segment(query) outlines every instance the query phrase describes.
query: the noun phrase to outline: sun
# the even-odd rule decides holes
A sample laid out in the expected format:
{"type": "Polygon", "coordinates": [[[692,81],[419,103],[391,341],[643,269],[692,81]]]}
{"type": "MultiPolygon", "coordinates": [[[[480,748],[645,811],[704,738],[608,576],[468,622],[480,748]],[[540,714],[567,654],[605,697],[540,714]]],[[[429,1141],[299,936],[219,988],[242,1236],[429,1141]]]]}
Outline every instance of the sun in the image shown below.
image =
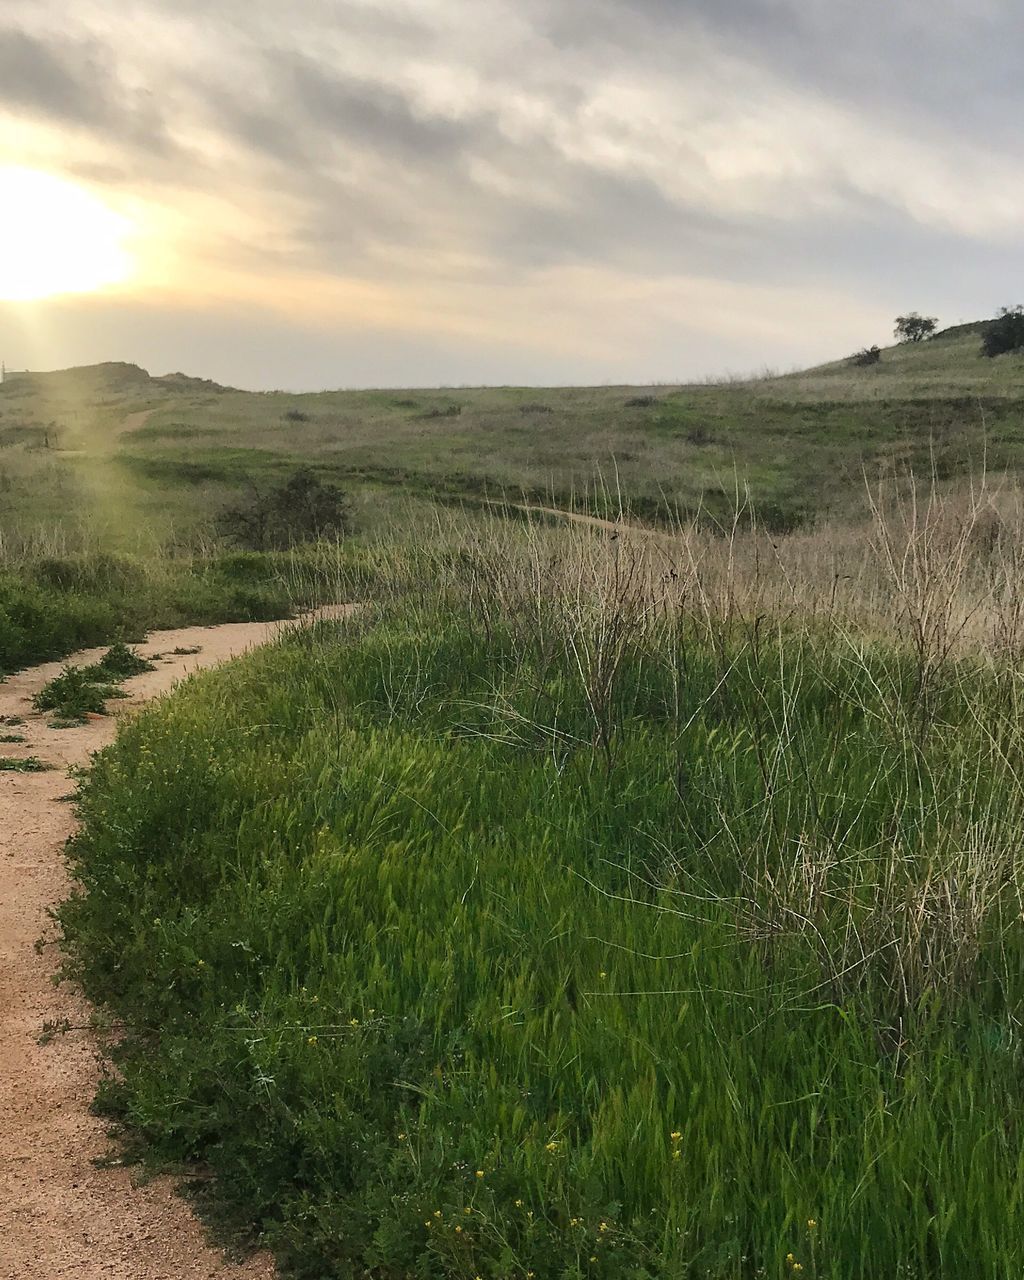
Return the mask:
{"type": "Polygon", "coordinates": [[[124,244],[131,224],[86,190],[58,176],[30,169],[0,166],[0,301],[32,301],[63,294],[88,293],[125,280],[131,272],[131,258],[124,244]]]}

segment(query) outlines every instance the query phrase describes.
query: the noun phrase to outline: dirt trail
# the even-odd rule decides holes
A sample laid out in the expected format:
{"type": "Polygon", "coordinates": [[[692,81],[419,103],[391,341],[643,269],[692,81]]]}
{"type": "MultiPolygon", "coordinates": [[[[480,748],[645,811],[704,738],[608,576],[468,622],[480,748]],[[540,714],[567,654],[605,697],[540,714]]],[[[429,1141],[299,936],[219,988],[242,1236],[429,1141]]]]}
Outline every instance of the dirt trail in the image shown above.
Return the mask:
{"type": "Polygon", "coordinates": [[[61,458],[83,457],[106,454],[117,444],[121,437],[143,427],[156,411],[156,406],[128,414],[114,424],[104,436],[98,450],[95,445],[91,448],[63,448],[58,451],[61,458]]]}
{"type": "MultiPolygon", "coordinates": [[[[40,758],[58,767],[43,773],[0,772],[0,1279],[18,1280],[269,1280],[275,1272],[265,1255],[235,1266],[207,1243],[201,1227],[166,1178],[136,1186],[128,1168],[97,1169],[92,1162],[110,1150],[103,1123],[88,1112],[99,1073],[97,1047],[89,1031],[57,1035],[47,1046],[37,1043],[45,1022],[85,1025],[90,1011],[81,995],[51,981],[59,959],[47,910],[65,897],[69,886],[62,850],[75,825],[71,806],[60,801],[72,788],[66,767],[81,765],[115,736],[115,717],[98,718],[79,728],[53,731],[31,707],[31,696],[61,669],[61,662],[26,670],[0,685],[0,716],[24,716],[24,725],[0,724],[0,733],[23,733],[26,742],[0,745],[0,756],[40,758]],[[39,954],[34,945],[43,936],[47,944],[39,954]]],[[[126,682],[129,700],[111,704],[118,714],[165,692],[191,671],[216,665],[279,634],[282,623],[196,627],[154,633],[139,651],[165,655],[155,670],[126,682]],[[171,657],[171,649],[197,647],[198,654],[171,657]]],[[[77,654],[72,662],[94,662],[103,649],[77,654]]],[[[340,607],[324,612],[336,617],[346,611],[340,607]]]]}
{"type": "Polygon", "coordinates": [[[115,427],[111,438],[116,438],[139,429],[144,426],[156,411],[155,407],[126,415],[115,427]]]}
{"type": "Polygon", "coordinates": [[[520,503],[507,504],[522,512],[541,514],[562,519],[569,523],[577,524],[609,531],[618,534],[625,533],[629,535],[661,541],[677,541],[676,536],[669,531],[622,521],[616,521],[550,506],[520,503]]]}

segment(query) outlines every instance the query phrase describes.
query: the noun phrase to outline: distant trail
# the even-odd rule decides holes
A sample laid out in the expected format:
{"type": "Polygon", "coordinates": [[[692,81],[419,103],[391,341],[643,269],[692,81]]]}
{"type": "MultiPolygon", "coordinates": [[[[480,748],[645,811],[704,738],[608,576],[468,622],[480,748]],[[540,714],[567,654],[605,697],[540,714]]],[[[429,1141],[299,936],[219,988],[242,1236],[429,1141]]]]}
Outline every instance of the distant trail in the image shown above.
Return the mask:
{"type": "Polygon", "coordinates": [[[149,419],[156,411],[155,407],[128,414],[116,425],[112,434],[114,439],[139,429],[145,425],[149,419]]]}
{"type": "MultiPolygon", "coordinates": [[[[59,799],[72,788],[65,769],[86,764],[91,753],[112,741],[118,722],[113,716],[93,719],[80,728],[52,731],[31,706],[31,696],[62,669],[58,662],[21,672],[0,685],[0,715],[25,717],[25,725],[2,727],[25,735],[25,743],[0,746],[2,756],[34,756],[58,766],[48,773],[0,772],[0,1167],[0,1280],[270,1280],[276,1271],[266,1254],[237,1266],[207,1244],[201,1227],[166,1177],[136,1187],[127,1168],[97,1169],[92,1162],[110,1150],[103,1122],[88,1112],[99,1076],[98,1049],[92,1033],[76,1029],[43,1046],[37,1043],[45,1023],[84,1027],[91,1009],[79,992],[51,983],[58,961],[55,932],[47,914],[70,890],[62,847],[75,828],[72,808],[59,799]],[[43,935],[48,945],[37,955],[34,944],[43,935]]],[[[125,682],[129,700],[115,704],[119,711],[164,693],[191,671],[215,665],[276,637],[284,624],[260,623],[188,628],[154,633],[139,651],[148,654],[201,646],[195,655],[162,658],[156,670],[125,682]]],[[[72,663],[95,661],[103,649],[77,654],[72,663]]],[[[338,617],[348,611],[343,605],[320,613],[338,617]]]]}
{"type": "Polygon", "coordinates": [[[558,508],[540,505],[517,503],[496,503],[492,505],[506,506],[523,512],[542,514],[563,519],[568,522],[618,533],[627,533],[657,540],[676,540],[675,535],[667,531],[622,521],[615,521],[558,508]]]}
{"type": "Polygon", "coordinates": [[[102,441],[102,448],[88,448],[62,449],[58,452],[61,458],[100,456],[109,450],[123,436],[141,428],[156,411],[156,407],[130,413],[116,422],[102,441]]]}

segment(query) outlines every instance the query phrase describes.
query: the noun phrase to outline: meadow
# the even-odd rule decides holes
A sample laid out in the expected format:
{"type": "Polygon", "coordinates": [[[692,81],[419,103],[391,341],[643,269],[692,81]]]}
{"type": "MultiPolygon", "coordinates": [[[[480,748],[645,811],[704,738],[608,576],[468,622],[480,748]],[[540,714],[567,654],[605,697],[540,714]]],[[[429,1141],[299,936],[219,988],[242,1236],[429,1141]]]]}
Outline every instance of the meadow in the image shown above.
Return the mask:
{"type": "MultiPolygon", "coordinates": [[[[723,387],[272,396],[134,384],[105,413],[154,412],[92,462],[129,486],[137,510],[158,493],[178,543],[116,555],[257,580],[293,597],[362,601],[348,621],[297,627],[277,644],[200,677],[128,722],[81,785],[82,829],[69,852],[80,889],[60,910],[67,966],[117,1033],[100,1105],[138,1158],[180,1172],[226,1239],[272,1247],[284,1275],[313,1280],[698,1280],[1004,1277],[1021,1272],[1024,1145],[1018,1106],[1021,1060],[1021,656],[1024,651],[1024,506],[1016,479],[1020,364],[972,365],[965,334],[886,355],[879,369],[833,368],[723,387]],[[293,553],[234,554],[210,541],[195,495],[231,492],[242,471],[273,474],[310,460],[353,492],[358,532],[293,553]],[[624,517],[614,529],[562,521],[522,508],[550,504],[624,517]],[[722,474],[709,489],[688,460],[719,447],[722,474]],[[692,441],[681,423],[712,418],[711,443],[692,441]]],[[[11,558],[11,578],[24,583],[41,553],[26,541],[11,558]]]]}
{"type": "Polygon", "coordinates": [[[164,1163],[197,1170],[221,1220],[272,1245],[287,1276],[486,1277],[1006,1276],[1020,1269],[1024,1149],[1018,1116],[1021,979],[1019,574],[1015,498],[935,500],[920,509],[904,494],[862,526],[773,538],[741,531],[727,540],[694,527],[667,541],[590,530],[441,519],[435,547],[382,546],[377,596],[352,623],[297,630],[281,644],[201,679],[131,723],[85,784],[73,861],[84,892],[62,908],[72,971],[126,1031],[102,1105],[164,1163]]]}

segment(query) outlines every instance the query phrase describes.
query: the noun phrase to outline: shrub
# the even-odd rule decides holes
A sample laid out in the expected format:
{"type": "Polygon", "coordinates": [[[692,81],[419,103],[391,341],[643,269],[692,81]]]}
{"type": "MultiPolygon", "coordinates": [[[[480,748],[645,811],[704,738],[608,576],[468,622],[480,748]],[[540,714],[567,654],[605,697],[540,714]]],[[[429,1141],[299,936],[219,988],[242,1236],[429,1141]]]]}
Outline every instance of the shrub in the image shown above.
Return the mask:
{"type": "Polygon", "coordinates": [[[869,348],[865,348],[860,351],[850,358],[850,363],[856,366],[864,367],[878,364],[881,360],[881,352],[879,347],[876,345],[869,348]]]}
{"type": "Polygon", "coordinates": [[[426,410],[417,415],[419,419],[426,420],[457,417],[461,415],[462,411],[462,405],[453,404],[443,407],[433,407],[426,410]]]}
{"type": "Polygon", "coordinates": [[[1024,349],[1024,307],[1018,306],[1002,308],[997,318],[986,327],[982,339],[982,354],[990,358],[1024,349]]]}
{"type": "Polygon", "coordinates": [[[645,394],[632,397],[625,401],[625,407],[630,408],[646,408],[653,407],[659,404],[659,397],[651,394],[645,394]]]}
{"type": "Polygon", "coordinates": [[[350,520],[346,496],[337,486],[323,481],[309,468],[300,468],[284,483],[262,491],[253,480],[249,482],[249,497],[245,502],[226,508],[218,518],[219,527],[224,534],[239,545],[252,551],[285,549],[322,538],[335,538],[349,530],[350,520]]]}
{"type": "Polygon", "coordinates": [[[87,670],[92,674],[109,679],[120,680],[155,669],[155,664],[121,642],[116,642],[99,662],[87,670]]]}
{"type": "Polygon", "coordinates": [[[112,688],[97,684],[94,675],[84,668],[65,667],[59,675],[45,685],[33,698],[33,704],[37,710],[54,712],[59,720],[72,723],[85,721],[89,714],[105,714],[106,702],[113,692],[112,688]]]}

